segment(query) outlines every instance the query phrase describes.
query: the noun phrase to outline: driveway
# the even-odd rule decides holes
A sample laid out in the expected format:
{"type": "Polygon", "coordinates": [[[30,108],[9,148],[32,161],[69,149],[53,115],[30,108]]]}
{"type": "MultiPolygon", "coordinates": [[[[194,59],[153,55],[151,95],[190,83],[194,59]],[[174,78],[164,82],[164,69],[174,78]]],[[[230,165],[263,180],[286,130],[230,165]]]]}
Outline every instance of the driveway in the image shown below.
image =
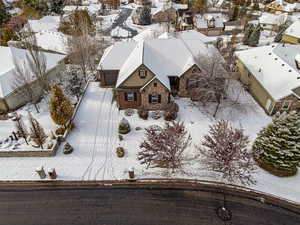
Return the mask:
{"type": "Polygon", "coordinates": [[[100,88],[98,83],[91,83],[88,87],[85,95],[74,120],[75,124],[75,128],[68,137],[67,140],[76,150],[80,152],[79,158],[80,157],[83,164],[80,170],[82,180],[105,179],[111,179],[115,178],[112,165],[114,150],[116,146],[118,136],[117,133],[117,128],[119,120],[119,112],[115,103],[112,103],[112,89],[106,88],[100,88]]]}

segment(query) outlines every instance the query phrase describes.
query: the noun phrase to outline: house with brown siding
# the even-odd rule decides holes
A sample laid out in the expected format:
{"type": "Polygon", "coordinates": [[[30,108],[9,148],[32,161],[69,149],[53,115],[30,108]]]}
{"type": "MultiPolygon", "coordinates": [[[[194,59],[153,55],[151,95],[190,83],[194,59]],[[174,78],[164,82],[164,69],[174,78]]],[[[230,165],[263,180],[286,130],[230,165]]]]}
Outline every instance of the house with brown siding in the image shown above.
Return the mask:
{"type": "Polygon", "coordinates": [[[237,64],[240,74],[239,80],[247,86],[249,91],[256,100],[266,112],[267,114],[271,115],[279,111],[290,110],[300,110],[300,104],[300,46],[298,46],[283,43],[279,44],[274,44],[236,52],[237,60],[237,64]]]}
{"type": "Polygon", "coordinates": [[[170,102],[171,95],[177,95],[183,97],[189,97],[188,85],[189,79],[195,74],[202,71],[195,58],[201,55],[206,55],[210,52],[214,52],[218,51],[212,45],[206,44],[198,39],[187,38],[187,34],[186,39],[180,38],[146,40],[137,42],[118,42],[108,48],[101,59],[98,67],[98,71],[100,76],[101,86],[106,87],[114,87],[116,91],[116,97],[120,109],[131,108],[143,108],[151,110],[161,109],[170,102]]]}
{"type": "Polygon", "coordinates": [[[287,28],[283,35],[282,40],[284,42],[294,44],[300,44],[300,20],[297,20],[287,28]]]}

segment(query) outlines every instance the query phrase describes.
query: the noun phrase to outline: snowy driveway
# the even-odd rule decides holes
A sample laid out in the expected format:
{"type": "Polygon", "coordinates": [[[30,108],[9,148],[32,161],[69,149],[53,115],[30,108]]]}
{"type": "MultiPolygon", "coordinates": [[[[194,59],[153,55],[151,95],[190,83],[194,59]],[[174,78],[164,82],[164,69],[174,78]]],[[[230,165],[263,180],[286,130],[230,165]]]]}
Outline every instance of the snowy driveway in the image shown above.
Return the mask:
{"type": "Polygon", "coordinates": [[[112,103],[112,89],[108,89],[100,88],[98,83],[91,83],[88,88],[74,120],[75,128],[70,134],[66,140],[73,146],[79,157],[77,162],[74,162],[74,166],[79,167],[80,171],[77,175],[81,175],[80,179],[88,180],[99,179],[110,179],[114,178],[112,162],[113,163],[114,150],[116,147],[118,135],[117,134],[117,128],[119,120],[119,112],[115,103],[112,103]]]}

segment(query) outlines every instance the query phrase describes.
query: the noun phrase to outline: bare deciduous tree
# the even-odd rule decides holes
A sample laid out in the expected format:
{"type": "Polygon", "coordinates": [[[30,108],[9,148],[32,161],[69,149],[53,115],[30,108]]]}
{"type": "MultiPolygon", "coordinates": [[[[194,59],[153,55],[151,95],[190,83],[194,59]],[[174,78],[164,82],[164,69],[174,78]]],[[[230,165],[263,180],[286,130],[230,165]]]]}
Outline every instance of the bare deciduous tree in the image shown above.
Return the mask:
{"type": "Polygon", "coordinates": [[[255,180],[252,175],[256,168],[252,153],[247,149],[249,138],[244,133],[243,129],[236,129],[231,126],[228,121],[221,120],[217,123],[210,126],[209,132],[210,133],[204,136],[204,141],[202,141],[201,146],[197,146],[201,154],[201,163],[206,166],[208,170],[214,172],[221,173],[224,179],[230,182],[236,183],[240,183],[244,185],[249,185],[255,183],[255,180]]]}
{"type": "Polygon", "coordinates": [[[93,56],[97,53],[98,47],[94,38],[90,35],[89,34],[89,28],[88,21],[87,21],[83,18],[80,22],[78,26],[81,31],[81,35],[73,35],[69,38],[68,42],[69,48],[69,52],[73,63],[77,64],[80,66],[85,82],[89,81],[88,80],[88,70],[94,68],[93,56]]]}
{"type": "Polygon", "coordinates": [[[18,136],[23,138],[25,141],[28,146],[27,138],[28,134],[28,133],[27,129],[23,120],[21,116],[19,115],[18,114],[15,122],[16,129],[18,136]]]}
{"type": "Polygon", "coordinates": [[[31,72],[26,63],[26,61],[18,60],[17,61],[14,57],[14,67],[15,65],[14,74],[14,78],[12,81],[12,88],[16,91],[17,95],[25,99],[26,102],[33,104],[38,114],[39,110],[37,106],[37,103],[40,98],[40,93],[37,92],[39,88],[34,85],[38,83],[34,80],[36,80],[34,76],[31,72]]]}
{"type": "Polygon", "coordinates": [[[175,169],[181,168],[185,150],[190,144],[191,138],[188,134],[185,127],[183,122],[174,122],[170,123],[167,123],[165,128],[163,130],[162,128],[153,126],[147,129],[146,130],[146,139],[140,146],[141,151],[137,154],[141,164],[147,164],[147,168],[151,166],[152,167],[158,167],[171,169],[173,173],[175,169]]]}
{"type": "Polygon", "coordinates": [[[46,76],[47,74],[47,63],[46,58],[44,54],[38,47],[36,37],[31,28],[27,28],[26,31],[26,35],[23,35],[22,39],[23,41],[24,46],[28,51],[26,58],[27,58],[28,64],[31,71],[35,78],[38,82],[40,86],[45,93],[48,93],[50,89],[50,86],[46,76]]]}
{"type": "Polygon", "coordinates": [[[213,115],[215,117],[220,105],[222,101],[227,95],[229,76],[223,65],[224,60],[219,54],[215,53],[207,56],[198,56],[197,61],[198,66],[199,66],[201,71],[194,73],[192,77],[188,81],[187,85],[190,92],[190,96],[192,96],[192,100],[199,101],[205,106],[209,102],[217,102],[217,105],[213,115]]]}

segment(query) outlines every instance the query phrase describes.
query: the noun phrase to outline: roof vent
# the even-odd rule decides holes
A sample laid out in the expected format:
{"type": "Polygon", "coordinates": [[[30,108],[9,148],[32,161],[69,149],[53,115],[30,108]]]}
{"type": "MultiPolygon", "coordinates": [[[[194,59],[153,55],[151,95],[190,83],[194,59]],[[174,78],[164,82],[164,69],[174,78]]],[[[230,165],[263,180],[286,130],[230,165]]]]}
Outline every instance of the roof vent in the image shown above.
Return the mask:
{"type": "Polygon", "coordinates": [[[288,72],[292,72],[291,68],[288,72]]]}
{"type": "Polygon", "coordinates": [[[262,69],[260,67],[258,72],[262,72],[262,69]]]}
{"type": "Polygon", "coordinates": [[[271,55],[271,53],[268,53],[268,55],[271,55]]]}
{"type": "Polygon", "coordinates": [[[282,64],[283,67],[285,64],[282,64]]]}
{"type": "Polygon", "coordinates": [[[275,58],[275,60],[278,60],[278,58],[275,58]]]}

